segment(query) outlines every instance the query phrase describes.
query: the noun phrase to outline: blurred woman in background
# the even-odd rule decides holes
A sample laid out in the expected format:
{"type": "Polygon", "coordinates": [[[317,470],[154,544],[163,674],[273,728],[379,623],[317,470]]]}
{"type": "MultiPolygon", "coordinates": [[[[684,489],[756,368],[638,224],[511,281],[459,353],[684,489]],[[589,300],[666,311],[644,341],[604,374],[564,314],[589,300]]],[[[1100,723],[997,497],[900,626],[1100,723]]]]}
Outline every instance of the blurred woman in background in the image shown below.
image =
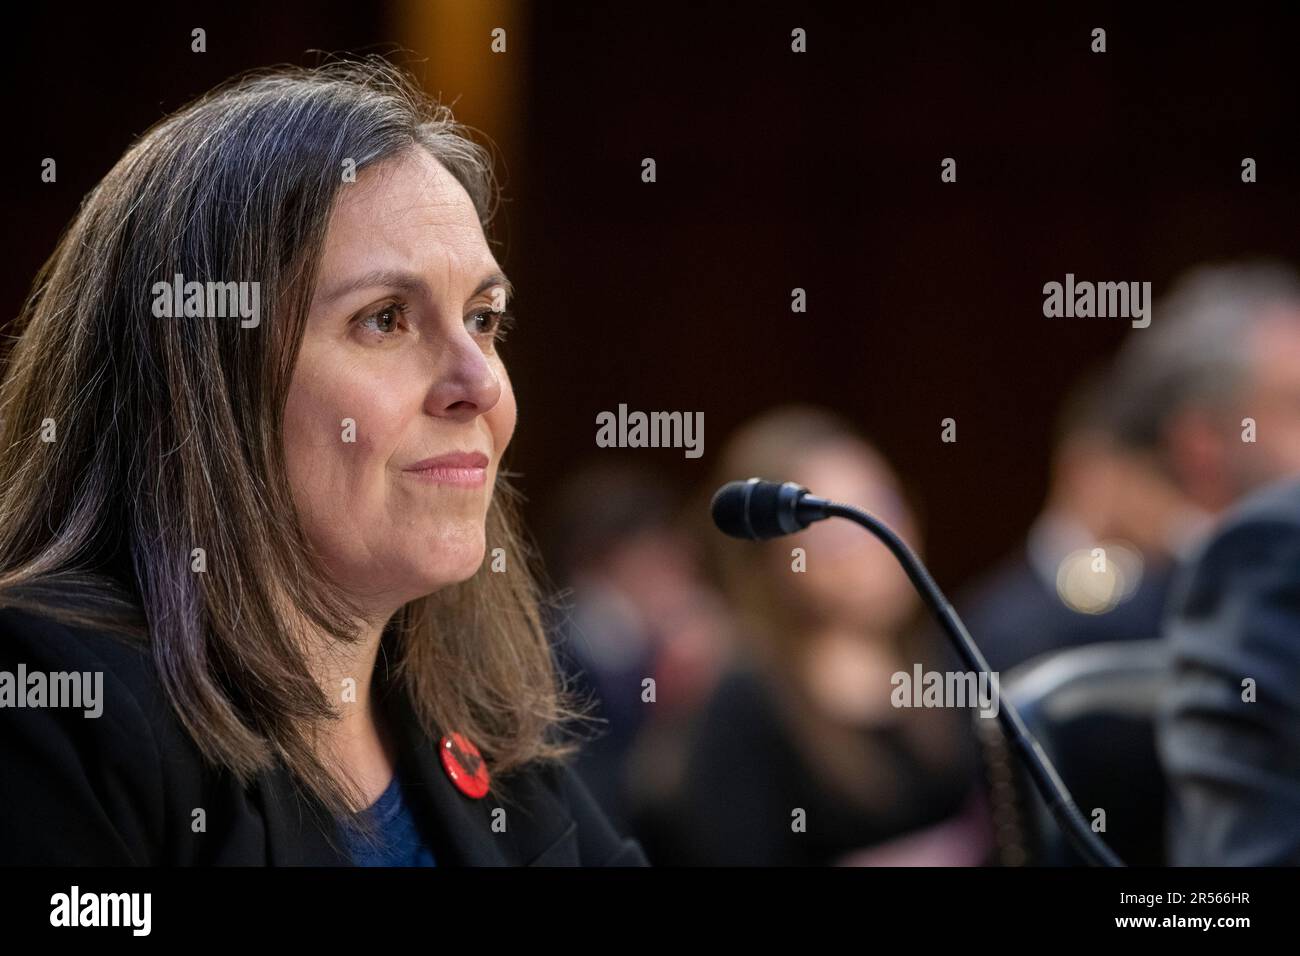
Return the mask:
{"type": "MultiPolygon", "coordinates": [[[[972,865],[981,863],[992,846],[979,799],[978,762],[968,714],[950,709],[898,709],[891,705],[891,676],[900,671],[953,669],[955,658],[909,631],[920,604],[903,571],[881,543],[847,521],[826,521],[793,536],[760,543],[737,541],[709,532],[722,582],[740,618],[743,640],[735,662],[704,709],[689,747],[685,777],[668,825],[673,834],[660,862],[755,865],[815,865],[853,863],[972,865]]],[[[915,547],[918,529],[891,469],[878,453],[835,415],[812,407],[794,406],[770,411],[739,430],[722,454],[714,489],[726,480],[754,476],[796,481],[824,497],[856,504],[880,516],[915,547]]]]}

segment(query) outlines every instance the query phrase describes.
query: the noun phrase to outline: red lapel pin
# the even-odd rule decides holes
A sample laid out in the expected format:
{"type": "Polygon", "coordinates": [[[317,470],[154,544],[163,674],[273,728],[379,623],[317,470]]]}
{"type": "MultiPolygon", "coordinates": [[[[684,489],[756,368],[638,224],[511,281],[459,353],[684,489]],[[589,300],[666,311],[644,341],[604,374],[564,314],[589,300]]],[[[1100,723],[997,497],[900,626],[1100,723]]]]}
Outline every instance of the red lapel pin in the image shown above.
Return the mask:
{"type": "Polygon", "coordinates": [[[486,763],[477,747],[460,733],[442,737],[439,748],[442,764],[447,774],[458,789],[467,796],[477,799],[487,794],[489,787],[489,773],[486,763]]]}

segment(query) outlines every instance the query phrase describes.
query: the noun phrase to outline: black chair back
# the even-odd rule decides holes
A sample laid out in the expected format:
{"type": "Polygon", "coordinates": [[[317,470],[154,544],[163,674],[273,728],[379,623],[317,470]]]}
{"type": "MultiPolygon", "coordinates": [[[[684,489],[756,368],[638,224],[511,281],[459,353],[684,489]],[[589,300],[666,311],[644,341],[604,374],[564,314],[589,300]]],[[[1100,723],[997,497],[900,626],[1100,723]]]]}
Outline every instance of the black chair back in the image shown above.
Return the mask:
{"type": "MultiPolygon", "coordinates": [[[[1096,809],[1104,811],[1104,831],[1098,833],[1128,865],[1164,865],[1165,859],[1166,784],[1155,745],[1155,709],[1170,668],[1166,642],[1157,639],[1087,645],[1044,654],[1001,675],[1001,696],[1014,705],[1071,792],[1086,820],[1094,822],[1096,809]]],[[[1084,864],[1056,823],[1018,760],[1010,759],[1012,788],[994,788],[994,816],[1014,832],[1011,818],[1018,816],[1025,862],[1033,865],[1064,866],[1084,864]],[[1015,808],[1008,808],[1008,795],[1014,799],[1015,808]]],[[[980,721],[987,746],[991,730],[1007,746],[999,725],[989,719],[980,721]]]]}

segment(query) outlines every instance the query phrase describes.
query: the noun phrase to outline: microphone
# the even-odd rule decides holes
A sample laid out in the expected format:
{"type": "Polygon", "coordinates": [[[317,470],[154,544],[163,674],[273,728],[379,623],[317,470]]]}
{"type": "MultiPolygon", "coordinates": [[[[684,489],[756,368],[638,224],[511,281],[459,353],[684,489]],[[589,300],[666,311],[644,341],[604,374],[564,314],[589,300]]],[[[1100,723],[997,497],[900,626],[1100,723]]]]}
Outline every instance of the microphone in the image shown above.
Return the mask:
{"type": "MultiPolygon", "coordinates": [[[[832,517],[845,517],[864,527],[887,546],[970,670],[989,675],[989,665],[954,609],[917,556],[896,533],[875,516],[864,510],[813,495],[805,487],[792,482],[782,483],[755,478],[724,484],[712,498],[711,514],[718,529],[729,536],[749,540],[767,540],[806,529],[812,523],[832,517]]],[[[1010,701],[1001,699],[997,715],[1017,756],[1021,759],[1054,818],[1081,856],[1092,865],[1119,867],[1126,865],[1091,829],[1056,770],[1010,701]]]]}
{"type": "Polygon", "coordinates": [[[746,481],[732,481],[720,488],[714,496],[711,507],[712,517],[718,528],[732,537],[754,540],[765,540],[802,530],[814,521],[830,516],[823,511],[828,501],[809,494],[808,489],[793,482],[780,483],[751,478],[746,481]]]}

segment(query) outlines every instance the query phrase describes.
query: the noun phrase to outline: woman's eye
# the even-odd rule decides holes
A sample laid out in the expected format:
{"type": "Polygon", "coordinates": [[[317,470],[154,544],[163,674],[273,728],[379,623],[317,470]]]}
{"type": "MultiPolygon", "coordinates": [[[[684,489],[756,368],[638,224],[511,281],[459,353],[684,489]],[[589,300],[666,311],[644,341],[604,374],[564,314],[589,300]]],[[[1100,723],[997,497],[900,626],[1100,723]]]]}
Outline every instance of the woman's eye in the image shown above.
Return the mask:
{"type": "Polygon", "coordinates": [[[498,341],[504,340],[506,334],[513,326],[515,317],[512,312],[487,309],[473,314],[466,320],[472,334],[489,336],[498,341]]]}
{"type": "Polygon", "coordinates": [[[402,315],[406,312],[408,307],[403,303],[394,302],[384,306],[378,310],[359,317],[358,323],[362,328],[375,333],[380,336],[389,336],[398,329],[402,315]]]}

